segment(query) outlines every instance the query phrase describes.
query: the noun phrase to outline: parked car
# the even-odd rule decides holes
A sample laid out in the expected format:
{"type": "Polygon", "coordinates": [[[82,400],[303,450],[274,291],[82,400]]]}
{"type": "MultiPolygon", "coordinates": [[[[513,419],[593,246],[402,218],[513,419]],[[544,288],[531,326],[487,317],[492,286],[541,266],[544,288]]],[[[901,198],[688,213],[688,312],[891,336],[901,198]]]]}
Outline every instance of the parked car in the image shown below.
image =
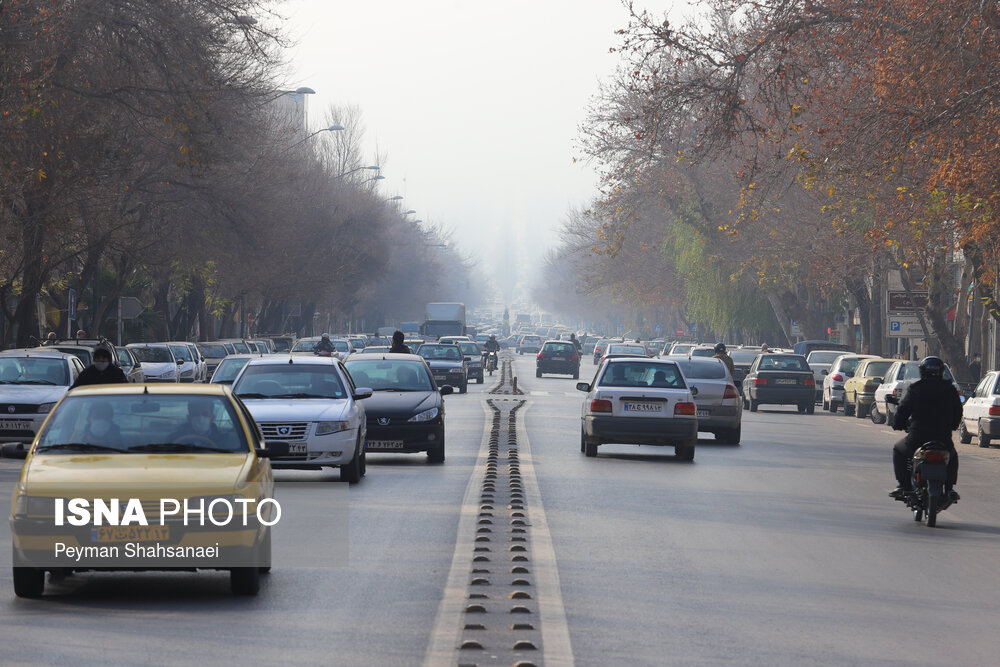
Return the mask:
{"type": "Polygon", "coordinates": [[[536,377],[541,377],[545,373],[569,374],[575,379],[579,379],[580,356],[573,342],[550,340],[545,342],[536,357],[536,377]]]}
{"type": "Polygon", "coordinates": [[[727,367],[720,359],[693,357],[679,358],[676,362],[681,370],[692,392],[697,411],[698,431],[712,433],[717,441],[727,444],[739,444],[741,437],[742,402],[727,367]]]}
{"type": "Polygon", "coordinates": [[[520,356],[527,352],[530,353],[537,354],[541,348],[544,339],[537,335],[524,335],[519,341],[517,347],[517,352],[520,356]]]}
{"type": "Polygon", "coordinates": [[[466,393],[468,385],[468,373],[466,363],[460,349],[457,345],[445,345],[437,343],[429,343],[420,346],[415,352],[427,360],[436,384],[440,386],[448,385],[458,389],[459,393],[466,393]]]}
{"type": "Polygon", "coordinates": [[[1000,371],[990,371],[985,375],[977,386],[972,395],[965,403],[963,407],[963,416],[959,428],[960,443],[969,444],[974,433],[977,438],[979,447],[985,448],[990,446],[992,438],[1000,436],[1000,371]]]}
{"type": "Polygon", "coordinates": [[[0,421],[0,442],[28,442],[33,439],[51,410],[62,397],[84,369],[77,356],[43,348],[24,350],[11,350],[0,352],[0,421]]]}
{"type": "MultiPolygon", "coordinates": [[[[20,597],[39,597],[44,591],[46,569],[228,569],[231,589],[234,594],[251,595],[258,593],[260,571],[270,569],[270,528],[262,521],[238,521],[222,526],[208,522],[203,526],[180,515],[160,521],[161,499],[168,498],[197,506],[197,498],[241,499],[252,507],[262,499],[273,498],[273,478],[267,457],[283,452],[283,444],[266,448],[252,420],[227,388],[216,385],[189,386],[133,387],[129,383],[81,387],[67,396],[53,410],[29,451],[20,450],[25,459],[15,494],[11,517],[14,593],[20,597]],[[108,525],[61,526],[52,519],[55,498],[94,498],[96,482],[102,490],[113,489],[116,497],[139,500],[150,525],[141,529],[108,525]],[[102,544],[106,546],[143,542],[182,547],[219,546],[218,556],[146,557],[80,554],[80,558],[61,564],[56,545],[102,544]],[[195,414],[208,420],[202,431],[191,418],[195,414]],[[108,424],[101,435],[93,428],[98,422],[108,424]]],[[[273,507],[266,504],[260,508],[262,519],[274,521],[273,507]]]]}
{"type": "Polygon", "coordinates": [[[874,401],[875,391],[882,382],[886,372],[893,363],[893,359],[876,358],[862,360],[858,365],[852,377],[848,378],[844,384],[844,416],[855,416],[860,419],[868,416],[868,412],[874,401]]]}
{"type": "Polygon", "coordinates": [[[698,427],[696,408],[692,393],[677,362],[669,360],[627,357],[614,357],[603,362],[596,375],[593,383],[577,383],[577,389],[587,393],[582,408],[580,449],[589,457],[596,457],[599,445],[612,443],[665,446],[673,446],[678,459],[689,461],[694,458],[698,427]]]}
{"type": "Polygon", "coordinates": [[[356,384],[372,388],[374,394],[366,402],[367,435],[364,448],[369,452],[427,452],[429,463],[442,463],[445,459],[445,406],[443,397],[452,393],[453,387],[446,385],[438,388],[427,362],[419,355],[387,354],[374,357],[366,354],[351,356],[344,365],[356,384]]]}
{"type": "Polygon", "coordinates": [[[195,382],[199,380],[200,368],[191,351],[187,344],[182,342],[170,342],[166,344],[174,356],[177,361],[178,381],[183,382],[195,382]]]}
{"type": "MultiPolygon", "coordinates": [[[[886,397],[890,395],[894,396],[898,402],[902,397],[909,385],[919,379],[919,361],[895,361],[886,371],[882,383],[875,389],[874,400],[869,413],[873,422],[878,424],[886,423],[891,427],[894,417],[896,406],[886,401],[886,397]]],[[[948,365],[946,365],[943,377],[952,383],[958,392],[962,393],[960,385],[955,381],[948,365]]]]}
{"type": "Polygon", "coordinates": [[[140,383],[145,381],[145,377],[141,364],[125,346],[117,346],[115,349],[118,365],[122,370],[129,382],[136,383],[140,383]]]}
{"type": "MultiPolygon", "coordinates": [[[[93,363],[93,353],[98,347],[102,347],[110,352],[114,346],[108,341],[104,339],[59,339],[53,344],[46,344],[36,349],[54,351],[71,354],[78,358],[85,368],[89,366],[93,363]]],[[[112,354],[113,360],[116,355],[112,354]]]]}
{"type": "Polygon", "coordinates": [[[815,400],[820,403],[823,399],[823,383],[834,361],[839,357],[844,355],[844,351],[830,350],[815,350],[810,352],[806,355],[806,359],[810,367],[813,371],[816,384],[816,393],[815,400]]]}
{"type": "Polygon", "coordinates": [[[767,353],[758,355],[750,367],[743,381],[743,405],[752,412],[756,412],[759,406],[765,404],[796,405],[799,413],[814,414],[815,379],[804,356],[800,355],[767,353]]]}
{"type": "Polygon", "coordinates": [[[843,405],[844,384],[854,373],[859,363],[866,359],[879,358],[874,355],[843,354],[834,360],[828,372],[824,376],[822,392],[821,396],[823,409],[834,412],[843,405]]]}
{"type": "Polygon", "coordinates": [[[168,345],[161,343],[136,343],[125,346],[131,351],[133,355],[142,365],[146,383],[157,382],[179,382],[179,365],[168,345]]]}
{"type": "Polygon", "coordinates": [[[362,400],[371,396],[370,388],[355,386],[340,360],[332,357],[267,357],[253,358],[242,369],[233,384],[233,391],[244,403],[259,426],[265,440],[288,442],[289,455],[272,459],[274,468],[313,469],[324,467],[340,467],[341,482],[358,483],[366,472],[364,445],[366,434],[366,416],[362,400]]]}

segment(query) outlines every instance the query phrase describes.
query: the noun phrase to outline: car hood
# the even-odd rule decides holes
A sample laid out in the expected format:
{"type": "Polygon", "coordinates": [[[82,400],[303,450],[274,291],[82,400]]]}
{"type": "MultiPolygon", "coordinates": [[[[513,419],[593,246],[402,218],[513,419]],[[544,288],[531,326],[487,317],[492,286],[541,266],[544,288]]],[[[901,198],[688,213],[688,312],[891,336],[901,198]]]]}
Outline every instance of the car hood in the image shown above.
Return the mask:
{"type": "Polygon", "coordinates": [[[382,416],[393,417],[408,417],[428,409],[439,406],[439,394],[435,391],[406,392],[374,391],[372,397],[365,399],[366,414],[369,419],[382,416]]]}
{"type": "Polygon", "coordinates": [[[134,497],[164,496],[164,489],[176,489],[182,493],[201,488],[229,492],[248,476],[251,453],[245,452],[232,454],[212,453],[153,454],[47,454],[32,456],[28,464],[24,478],[29,494],[93,497],[95,489],[113,488],[119,492],[135,489],[134,497]]]}
{"type": "Polygon", "coordinates": [[[435,359],[436,360],[427,360],[429,365],[433,369],[442,370],[461,369],[463,364],[459,361],[435,359]]]}
{"type": "Polygon", "coordinates": [[[0,385],[0,416],[6,414],[5,404],[40,404],[58,401],[68,390],[68,386],[34,385],[0,385]]]}
{"type": "Polygon", "coordinates": [[[141,367],[145,375],[150,376],[158,376],[167,373],[172,370],[177,370],[178,366],[174,363],[170,362],[145,362],[141,362],[141,367]]]}
{"type": "Polygon", "coordinates": [[[243,399],[252,416],[257,422],[336,421],[345,419],[348,409],[348,399],[243,399]]]}

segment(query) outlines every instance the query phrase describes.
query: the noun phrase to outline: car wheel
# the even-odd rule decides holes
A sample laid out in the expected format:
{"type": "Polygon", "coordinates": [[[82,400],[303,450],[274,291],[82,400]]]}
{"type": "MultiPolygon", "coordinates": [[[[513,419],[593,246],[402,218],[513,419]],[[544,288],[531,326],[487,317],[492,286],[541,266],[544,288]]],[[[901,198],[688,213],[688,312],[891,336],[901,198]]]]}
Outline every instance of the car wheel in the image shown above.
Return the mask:
{"type": "Polygon", "coordinates": [[[815,413],[815,404],[811,404],[807,406],[806,413],[807,414],[811,415],[815,413]]]}
{"type": "Polygon", "coordinates": [[[581,453],[585,452],[586,448],[586,436],[585,431],[583,427],[581,427],[580,448],[581,453]]]}
{"type": "Polygon", "coordinates": [[[477,384],[483,384],[484,382],[484,378],[481,374],[477,379],[477,384]]]}
{"type": "Polygon", "coordinates": [[[468,384],[468,381],[466,380],[461,386],[458,392],[462,394],[467,393],[468,384]]]}
{"type": "Polygon", "coordinates": [[[802,404],[798,404],[800,405],[797,405],[797,409],[798,413],[803,414],[807,411],[807,406],[802,404]]]}
{"type": "Polygon", "coordinates": [[[871,421],[875,424],[884,424],[886,420],[886,416],[879,411],[877,404],[873,404],[870,410],[870,415],[871,421]]]}
{"type": "Polygon", "coordinates": [[[518,350],[518,354],[523,356],[524,353],[523,350],[518,350]]]}
{"type": "Polygon", "coordinates": [[[598,443],[589,441],[584,441],[584,452],[587,457],[596,457],[598,448],[598,443]]]}
{"type": "Polygon", "coordinates": [[[990,438],[985,432],[982,424],[980,421],[977,434],[979,447],[984,448],[990,447],[990,438]]]}
{"type": "Polygon", "coordinates": [[[868,408],[862,404],[858,403],[855,407],[855,418],[862,419],[868,416],[868,408]]]}
{"type": "Polygon", "coordinates": [[[573,372],[572,377],[573,379],[578,380],[579,378],[579,368],[578,368],[573,372]]]}
{"type": "Polygon", "coordinates": [[[433,463],[437,464],[444,463],[445,459],[445,441],[442,433],[442,437],[437,447],[433,449],[428,450],[427,454],[429,463],[433,463]]]}
{"type": "Polygon", "coordinates": [[[965,420],[963,419],[960,424],[959,429],[959,439],[961,444],[971,444],[972,434],[968,430],[965,423],[965,420]]]}
{"type": "Polygon", "coordinates": [[[234,595],[247,596],[251,596],[255,595],[259,592],[260,582],[260,569],[257,567],[238,567],[230,569],[230,582],[231,590],[234,595]]]}
{"type": "Polygon", "coordinates": [[[743,409],[745,410],[749,409],[749,402],[747,398],[743,397],[742,401],[743,405],[743,409]]]}
{"type": "Polygon", "coordinates": [[[363,478],[366,474],[366,458],[367,460],[366,451],[362,445],[360,452],[360,473],[363,478]]]}
{"type": "Polygon", "coordinates": [[[844,404],[844,415],[848,417],[854,416],[855,412],[854,406],[848,402],[845,397],[844,404]]]}
{"type": "Polygon", "coordinates": [[[536,378],[541,378],[542,376],[542,372],[540,369],[536,369],[536,378]]]}
{"type": "Polygon", "coordinates": [[[268,529],[266,538],[264,540],[258,548],[257,561],[259,563],[266,563],[266,565],[261,565],[259,568],[261,574],[268,574],[271,570],[271,556],[272,552],[271,547],[271,530],[268,529]]]}
{"type": "Polygon", "coordinates": [[[675,455],[678,460],[687,461],[693,461],[694,457],[695,447],[690,445],[686,446],[675,446],[675,455]]]}
{"type": "Polygon", "coordinates": [[[839,404],[838,402],[831,399],[829,403],[829,409],[828,407],[829,412],[833,413],[837,412],[839,408],[839,404]]]}
{"type": "Polygon", "coordinates": [[[39,597],[43,594],[45,582],[45,570],[26,567],[13,567],[13,585],[16,596],[24,598],[34,598],[39,597]]]}
{"type": "Polygon", "coordinates": [[[341,466],[340,471],[340,481],[355,484],[359,482],[361,478],[361,448],[357,447],[355,455],[349,463],[341,466]]]}
{"type": "Polygon", "coordinates": [[[757,412],[759,404],[759,402],[755,399],[750,398],[749,403],[749,410],[752,412],[757,412]]]}
{"type": "Polygon", "coordinates": [[[825,394],[824,392],[822,399],[822,409],[826,411],[829,411],[830,405],[829,401],[826,398],[825,394]]]}

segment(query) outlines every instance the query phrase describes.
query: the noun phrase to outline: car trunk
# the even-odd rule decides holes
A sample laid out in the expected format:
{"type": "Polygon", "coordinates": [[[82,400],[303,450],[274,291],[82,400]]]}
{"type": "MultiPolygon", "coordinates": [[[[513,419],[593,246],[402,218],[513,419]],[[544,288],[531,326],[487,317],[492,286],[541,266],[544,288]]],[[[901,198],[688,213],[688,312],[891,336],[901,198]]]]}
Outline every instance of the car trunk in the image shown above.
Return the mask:
{"type": "Polygon", "coordinates": [[[809,381],[815,382],[813,375],[811,371],[769,370],[765,370],[756,372],[756,377],[755,384],[771,387],[790,387],[803,386],[809,383],[809,381]],[[760,382],[764,380],[767,382],[760,382]]]}
{"type": "Polygon", "coordinates": [[[693,379],[689,378],[689,384],[692,389],[696,388],[698,391],[694,398],[697,408],[708,407],[717,407],[722,405],[726,387],[729,385],[729,381],[722,379],[693,379]]]}
{"type": "Polygon", "coordinates": [[[595,400],[605,400],[610,402],[612,406],[611,416],[628,418],[669,417],[674,417],[674,409],[677,403],[686,401],[687,392],[683,390],[645,390],[635,387],[601,387],[595,396],[595,400]]]}

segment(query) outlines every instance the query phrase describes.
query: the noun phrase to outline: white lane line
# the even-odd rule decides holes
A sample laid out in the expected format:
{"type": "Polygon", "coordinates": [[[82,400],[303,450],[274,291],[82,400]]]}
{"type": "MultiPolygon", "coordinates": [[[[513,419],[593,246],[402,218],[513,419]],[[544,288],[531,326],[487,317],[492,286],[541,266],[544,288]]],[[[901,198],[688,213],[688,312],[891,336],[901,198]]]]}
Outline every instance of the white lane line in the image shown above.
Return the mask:
{"type": "Polygon", "coordinates": [[[525,414],[532,405],[527,402],[519,411],[517,434],[521,474],[526,495],[526,503],[531,525],[530,534],[533,569],[537,590],[541,625],[543,662],[547,667],[558,666],[572,666],[574,661],[559,579],[557,561],[534,468],[529,438],[527,434],[525,414]]]}
{"type": "Polygon", "coordinates": [[[475,544],[475,531],[479,505],[479,499],[485,474],[493,416],[493,412],[484,399],[481,405],[486,416],[479,454],[463,498],[451,568],[436,616],[434,625],[423,663],[425,667],[452,666],[456,663],[459,638],[463,623],[463,616],[472,557],[475,544]]]}

